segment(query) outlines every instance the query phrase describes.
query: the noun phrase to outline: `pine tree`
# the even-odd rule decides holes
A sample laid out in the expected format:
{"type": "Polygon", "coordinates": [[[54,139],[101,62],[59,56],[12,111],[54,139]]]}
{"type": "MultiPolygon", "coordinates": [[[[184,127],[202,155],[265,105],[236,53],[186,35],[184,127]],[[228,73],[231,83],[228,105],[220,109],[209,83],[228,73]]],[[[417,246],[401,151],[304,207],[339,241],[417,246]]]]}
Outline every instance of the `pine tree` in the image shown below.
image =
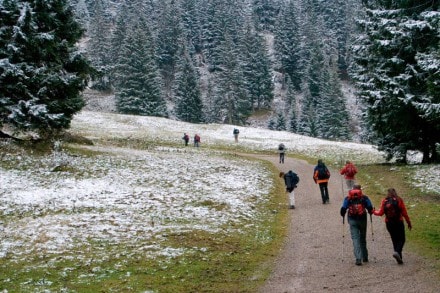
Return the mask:
{"type": "Polygon", "coordinates": [[[161,96],[160,85],[160,81],[158,77],[158,70],[155,61],[154,49],[151,34],[145,21],[140,21],[134,27],[130,29],[130,33],[127,37],[123,44],[121,57],[117,65],[115,74],[117,107],[121,113],[139,115],[164,117],[168,116],[165,102],[161,96]]]}
{"type": "Polygon", "coordinates": [[[438,134],[440,130],[440,94],[438,83],[440,64],[438,51],[440,24],[438,20],[440,16],[438,11],[430,11],[438,8],[438,4],[433,5],[418,1],[404,1],[400,2],[378,1],[379,5],[370,8],[381,8],[381,10],[375,9],[367,10],[367,19],[359,22],[364,33],[360,35],[353,47],[356,65],[353,71],[353,75],[357,82],[361,97],[367,108],[367,121],[375,135],[375,141],[378,145],[380,150],[387,152],[389,158],[395,157],[399,160],[405,162],[407,150],[419,150],[423,152],[423,162],[437,161],[439,157],[436,146],[440,141],[438,134]]]}
{"type": "Polygon", "coordinates": [[[80,94],[87,84],[91,68],[84,56],[79,53],[76,46],[84,31],[75,20],[74,14],[65,0],[37,1],[24,1],[4,0],[0,5],[0,125],[10,125],[20,130],[36,130],[42,136],[49,136],[61,129],[68,128],[73,115],[82,109],[85,103],[80,94]]]}
{"type": "Polygon", "coordinates": [[[188,52],[184,50],[178,65],[178,71],[176,79],[177,89],[175,90],[176,106],[176,115],[180,120],[193,123],[199,123],[204,122],[203,113],[203,105],[196,72],[188,52]]]}

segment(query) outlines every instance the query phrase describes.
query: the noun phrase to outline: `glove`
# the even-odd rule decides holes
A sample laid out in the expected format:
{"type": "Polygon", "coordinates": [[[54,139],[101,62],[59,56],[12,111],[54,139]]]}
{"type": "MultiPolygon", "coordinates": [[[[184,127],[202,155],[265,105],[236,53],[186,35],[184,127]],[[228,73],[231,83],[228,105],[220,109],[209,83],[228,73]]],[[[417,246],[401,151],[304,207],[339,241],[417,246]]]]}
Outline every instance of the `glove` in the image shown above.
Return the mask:
{"type": "Polygon", "coordinates": [[[406,223],[408,224],[408,228],[411,232],[412,229],[412,225],[411,222],[406,223]]]}
{"type": "Polygon", "coordinates": [[[342,217],[345,217],[346,211],[346,209],[342,208],[341,207],[340,214],[342,217]]]}

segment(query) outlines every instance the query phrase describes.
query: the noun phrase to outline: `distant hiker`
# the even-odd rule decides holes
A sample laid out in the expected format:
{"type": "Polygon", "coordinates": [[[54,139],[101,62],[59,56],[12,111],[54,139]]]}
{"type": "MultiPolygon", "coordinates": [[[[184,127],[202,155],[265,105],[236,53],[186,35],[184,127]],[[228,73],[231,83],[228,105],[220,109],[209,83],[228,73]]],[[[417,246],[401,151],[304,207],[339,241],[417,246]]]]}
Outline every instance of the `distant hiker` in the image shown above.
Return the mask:
{"type": "Polygon", "coordinates": [[[201,139],[199,135],[197,134],[195,134],[194,139],[194,145],[195,147],[199,147],[199,145],[201,141],[201,139]]]}
{"type": "Polygon", "coordinates": [[[343,177],[345,178],[347,187],[349,190],[352,189],[355,183],[355,176],[357,173],[358,172],[356,167],[351,161],[347,160],[345,166],[340,170],[340,174],[345,176],[343,177]]]}
{"type": "Polygon", "coordinates": [[[239,129],[235,128],[234,127],[233,133],[236,144],[238,141],[239,129]]]}
{"type": "Polygon", "coordinates": [[[374,215],[379,216],[385,215],[385,219],[386,227],[391,237],[393,245],[394,251],[393,256],[399,264],[403,264],[402,256],[402,252],[405,241],[405,229],[404,225],[403,218],[405,219],[409,230],[412,230],[412,225],[406,209],[406,207],[401,197],[398,196],[396,191],[393,187],[388,190],[387,196],[381,201],[380,209],[374,211],[374,215]]]}
{"type": "Polygon", "coordinates": [[[320,190],[323,204],[328,203],[329,203],[328,182],[330,177],[330,173],[328,169],[321,159],[319,159],[317,164],[314,169],[313,180],[314,178],[315,183],[319,185],[320,190]]]}
{"type": "Polygon", "coordinates": [[[282,172],[278,173],[280,178],[284,178],[284,181],[286,186],[286,190],[289,194],[289,206],[291,209],[295,209],[295,199],[294,190],[299,182],[299,178],[298,175],[291,170],[290,170],[286,173],[282,172]]]}
{"type": "Polygon", "coordinates": [[[186,133],[185,132],[182,138],[184,140],[185,146],[188,146],[189,140],[189,135],[186,133]]]}
{"type": "Polygon", "coordinates": [[[286,149],[285,145],[282,143],[280,143],[278,147],[279,157],[279,163],[283,163],[284,165],[284,161],[286,149]]]}
{"type": "Polygon", "coordinates": [[[348,211],[348,221],[350,228],[351,237],[353,242],[354,255],[356,260],[355,264],[360,266],[364,262],[368,262],[368,253],[366,240],[367,220],[367,210],[370,215],[373,213],[373,206],[368,196],[364,195],[360,185],[354,185],[353,189],[349,191],[348,196],[344,200],[340,212],[341,216],[344,218],[347,211],[348,211]]]}

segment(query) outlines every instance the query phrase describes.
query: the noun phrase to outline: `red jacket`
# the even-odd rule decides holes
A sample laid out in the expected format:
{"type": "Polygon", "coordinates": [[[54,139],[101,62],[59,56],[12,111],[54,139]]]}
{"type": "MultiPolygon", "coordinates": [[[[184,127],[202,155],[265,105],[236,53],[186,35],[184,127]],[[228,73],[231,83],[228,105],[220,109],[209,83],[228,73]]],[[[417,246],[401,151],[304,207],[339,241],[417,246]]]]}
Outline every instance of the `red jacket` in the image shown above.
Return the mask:
{"type": "Polygon", "coordinates": [[[355,176],[356,172],[357,174],[357,169],[354,164],[350,163],[348,163],[340,170],[340,174],[345,176],[343,177],[348,180],[353,180],[355,176]],[[348,171],[351,168],[353,168],[354,174],[349,174],[348,171]]]}
{"type": "MultiPolygon", "coordinates": [[[[404,217],[407,223],[409,227],[410,225],[411,227],[411,222],[407,212],[406,207],[403,201],[400,197],[396,197],[397,199],[397,204],[400,211],[400,221],[404,221],[403,220],[404,217]]],[[[374,210],[373,214],[377,216],[381,216],[384,215],[385,211],[384,208],[387,198],[386,196],[381,202],[380,209],[378,210],[374,210]]],[[[389,219],[385,218],[385,222],[389,221],[387,220],[389,219]]]]}

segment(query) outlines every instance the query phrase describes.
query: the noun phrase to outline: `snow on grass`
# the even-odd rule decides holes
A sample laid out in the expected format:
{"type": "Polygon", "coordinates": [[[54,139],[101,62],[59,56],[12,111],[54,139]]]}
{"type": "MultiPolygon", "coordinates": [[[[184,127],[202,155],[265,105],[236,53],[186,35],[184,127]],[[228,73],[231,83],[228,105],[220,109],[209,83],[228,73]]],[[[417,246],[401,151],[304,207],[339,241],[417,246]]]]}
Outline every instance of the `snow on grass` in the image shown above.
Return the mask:
{"type": "Polygon", "coordinates": [[[119,244],[139,243],[138,249],[146,249],[158,254],[182,254],[184,250],[161,247],[161,239],[166,231],[176,233],[195,230],[202,230],[215,233],[220,230],[234,232],[234,223],[252,223],[258,216],[258,209],[251,208],[266,200],[272,182],[268,172],[262,172],[262,164],[237,158],[227,158],[200,151],[177,152],[170,148],[168,152],[140,151],[113,148],[100,150],[100,154],[89,157],[85,156],[63,157],[68,163],[68,172],[51,172],[56,157],[50,156],[31,163],[30,158],[25,162],[6,156],[17,168],[9,170],[2,170],[1,183],[0,210],[4,216],[20,214],[17,220],[1,223],[1,232],[4,240],[0,244],[0,256],[23,259],[38,254],[62,254],[94,242],[104,241],[119,244]],[[30,165],[41,165],[35,169],[26,169],[30,165]],[[147,249],[144,245],[151,242],[151,246],[147,249]],[[249,172],[259,176],[248,176],[249,172]]]}
{"type": "MultiPolygon", "coordinates": [[[[39,255],[62,255],[61,261],[71,258],[87,263],[86,252],[94,244],[101,242],[117,246],[129,246],[132,253],[141,253],[145,257],[172,257],[196,251],[204,251],[204,247],[183,248],[170,246],[166,239],[168,233],[185,233],[198,230],[214,233],[241,233],[240,229],[255,228],[262,216],[260,206],[268,200],[268,193],[273,184],[271,175],[261,163],[246,160],[230,155],[231,151],[256,150],[276,153],[277,145],[283,141],[289,152],[298,153],[339,163],[341,158],[350,159],[358,163],[376,163],[384,161],[383,155],[370,145],[344,142],[335,142],[305,137],[288,132],[246,127],[240,127],[239,143],[235,143],[232,133],[234,126],[214,124],[198,125],[158,118],[120,115],[84,111],[75,116],[70,132],[88,137],[95,142],[95,146],[83,146],[85,153],[80,155],[61,150],[46,156],[20,156],[4,154],[1,170],[0,183],[0,232],[2,240],[0,244],[0,258],[8,258],[14,261],[27,261],[39,255]],[[146,150],[113,147],[108,141],[116,139],[129,142],[132,138],[156,143],[146,150]],[[192,136],[196,133],[201,135],[202,143],[200,148],[182,146],[182,138],[184,131],[192,136]],[[63,166],[60,171],[54,171],[54,166],[63,166]]],[[[415,169],[415,184],[438,194],[440,173],[438,165],[415,169]]],[[[94,253],[98,260],[104,262],[112,252],[111,245],[100,251],[95,249],[94,253]]]]}

